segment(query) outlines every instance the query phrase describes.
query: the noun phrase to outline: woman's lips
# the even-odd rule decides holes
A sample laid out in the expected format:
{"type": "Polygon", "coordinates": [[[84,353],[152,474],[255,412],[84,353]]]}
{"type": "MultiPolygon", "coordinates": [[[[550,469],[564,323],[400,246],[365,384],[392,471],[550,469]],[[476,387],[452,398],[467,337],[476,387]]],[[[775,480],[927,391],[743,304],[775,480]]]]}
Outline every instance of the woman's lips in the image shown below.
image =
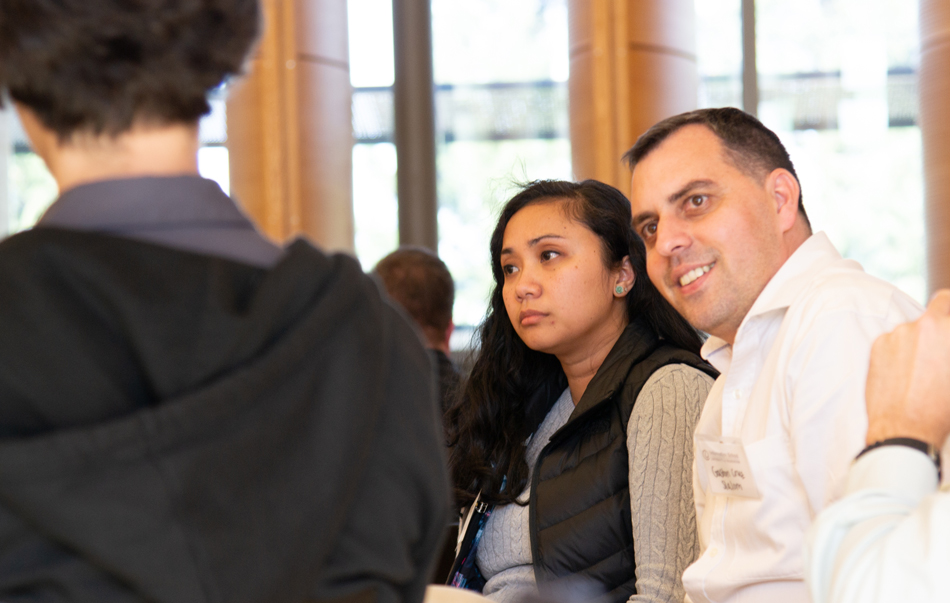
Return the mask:
{"type": "Polygon", "coordinates": [[[536,324],[542,320],[547,315],[544,313],[532,310],[524,310],[519,315],[519,321],[522,326],[528,326],[536,324]]]}

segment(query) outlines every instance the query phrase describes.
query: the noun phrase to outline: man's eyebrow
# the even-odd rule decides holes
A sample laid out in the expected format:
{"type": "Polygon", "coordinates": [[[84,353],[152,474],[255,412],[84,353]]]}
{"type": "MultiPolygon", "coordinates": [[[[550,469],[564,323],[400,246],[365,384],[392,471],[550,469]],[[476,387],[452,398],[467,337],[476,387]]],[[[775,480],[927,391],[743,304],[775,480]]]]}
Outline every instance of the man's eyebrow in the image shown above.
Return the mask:
{"type": "MultiPolygon", "coordinates": [[[[541,241],[545,239],[551,238],[558,239],[564,239],[564,237],[560,235],[554,234],[544,234],[529,241],[528,244],[529,247],[533,247],[541,241]]],[[[503,248],[500,252],[500,256],[511,254],[515,253],[512,248],[503,248]]]]}
{"type": "MultiPolygon", "coordinates": [[[[683,187],[667,197],[667,203],[671,204],[676,202],[695,188],[714,185],[711,180],[702,179],[698,179],[689,182],[683,187]]],[[[656,216],[656,212],[650,211],[644,211],[633,217],[632,224],[635,229],[642,223],[656,216]]]]}
{"type": "Polygon", "coordinates": [[[668,196],[667,201],[669,203],[673,203],[687,194],[695,188],[712,185],[713,181],[703,179],[701,180],[692,180],[679,190],[668,196]]]}

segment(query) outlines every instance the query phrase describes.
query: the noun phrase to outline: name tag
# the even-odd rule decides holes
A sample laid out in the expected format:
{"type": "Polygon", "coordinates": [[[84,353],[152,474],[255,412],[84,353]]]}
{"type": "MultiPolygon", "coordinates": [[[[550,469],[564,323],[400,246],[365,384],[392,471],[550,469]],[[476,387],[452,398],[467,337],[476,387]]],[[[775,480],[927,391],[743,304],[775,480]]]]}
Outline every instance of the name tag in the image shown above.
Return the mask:
{"type": "Polygon", "coordinates": [[[698,468],[705,473],[709,490],[713,494],[754,499],[761,499],[740,438],[703,435],[696,435],[698,457],[697,462],[698,468]]]}

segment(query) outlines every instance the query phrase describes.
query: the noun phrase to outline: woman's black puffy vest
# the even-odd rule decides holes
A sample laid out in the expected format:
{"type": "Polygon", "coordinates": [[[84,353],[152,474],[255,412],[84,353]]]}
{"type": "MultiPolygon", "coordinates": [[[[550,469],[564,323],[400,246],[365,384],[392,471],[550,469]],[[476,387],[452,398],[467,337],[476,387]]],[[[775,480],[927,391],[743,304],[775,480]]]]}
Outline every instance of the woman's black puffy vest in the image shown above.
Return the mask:
{"type": "Polygon", "coordinates": [[[532,555],[539,586],[542,591],[565,579],[587,579],[602,587],[608,601],[626,601],[635,591],[635,567],[628,479],[627,423],[638,394],[652,373],[666,364],[687,364],[715,377],[717,373],[696,355],[672,346],[661,340],[639,320],[634,320],[625,330],[590,383],[567,423],[555,433],[540,454],[532,477],[529,510],[532,555]]]}

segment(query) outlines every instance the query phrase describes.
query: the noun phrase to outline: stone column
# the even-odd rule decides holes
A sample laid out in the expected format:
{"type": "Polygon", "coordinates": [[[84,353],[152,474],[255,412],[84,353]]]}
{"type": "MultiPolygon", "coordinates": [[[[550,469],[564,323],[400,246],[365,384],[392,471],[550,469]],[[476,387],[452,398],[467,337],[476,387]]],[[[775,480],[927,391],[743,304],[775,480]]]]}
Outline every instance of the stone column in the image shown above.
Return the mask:
{"type": "Polygon", "coordinates": [[[569,81],[570,125],[574,176],[578,179],[593,178],[609,183],[627,193],[629,188],[629,171],[619,160],[642,133],[659,120],[696,107],[698,79],[695,51],[694,10],[692,0],[569,0],[570,77],[569,81]]]}
{"type": "Polygon", "coordinates": [[[349,79],[346,0],[262,0],[266,29],[249,67],[248,75],[235,85],[228,102],[228,140],[232,193],[269,236],[281,241],[302,233],[326,249],[353,252],[351,85],[349,79]]]}
{"type": "Polygon", "coordinates": [[[394,136],[398,163],[397,180],[400,245],[422,245],[436,251],[438,246],[434,91],[430,0],[393,0],[393,11],[395,74],[394,91],[394,136]]]}
{"type": "Polygon", "coordinates": [[[920,119],[923,147],[926,217],[928,280],[928,289],[932,292],[939,288],[950,287],[950,99],[950,15],[950,3],[946,0],[920,0],[921,62],[919,75],[920,119]]]}

